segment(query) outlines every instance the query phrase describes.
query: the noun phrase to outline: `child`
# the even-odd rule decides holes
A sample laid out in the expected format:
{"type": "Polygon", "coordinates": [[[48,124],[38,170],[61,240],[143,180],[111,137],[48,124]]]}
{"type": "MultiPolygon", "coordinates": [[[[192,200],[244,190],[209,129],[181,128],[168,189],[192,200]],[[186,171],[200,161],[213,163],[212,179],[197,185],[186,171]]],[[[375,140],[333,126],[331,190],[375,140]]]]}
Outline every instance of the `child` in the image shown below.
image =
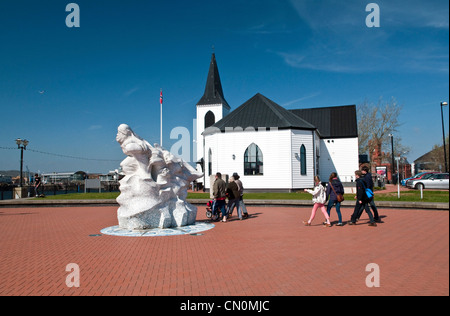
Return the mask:
{"type": "Polygon", "coordinates": [[[313,199],[312,200],[314,203],[310,219],[307,222],[303,221],[304,225],[307,226],[311,226],[311,223],[315,217],[316,212],[319,206],[326,219],[325,227],[331,227],[330,218],[328,214],[324,205],[326,201],[326,191],[324,187],[322,185],[318,176],[315,176],[314,181],[315,179],[315,185],[314,190],[310,190],[306,189],[304,191],[309,193],[313,195],[313,199]]]}

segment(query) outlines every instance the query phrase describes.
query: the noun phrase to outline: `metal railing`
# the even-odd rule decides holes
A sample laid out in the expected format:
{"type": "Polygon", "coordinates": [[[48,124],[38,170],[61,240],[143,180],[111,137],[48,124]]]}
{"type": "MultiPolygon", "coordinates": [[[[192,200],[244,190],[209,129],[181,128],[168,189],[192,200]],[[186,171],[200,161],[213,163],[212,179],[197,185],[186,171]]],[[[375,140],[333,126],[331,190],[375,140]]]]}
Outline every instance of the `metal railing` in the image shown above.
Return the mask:
{"type": "MultiPolygon", "coordinates": [[[[74,193],[85,193],[85,187],[84,183],[82,184],[71,183],[67,184],[61,183],[59,184],[45,184],[39,191],[39,193],[42,193],[47,196],[50,195],[54,195],[74,193]]],[[[13,199],[13,191],[16,186],[4,184],[0,184],[0,200],[4,200],[13,199]]],[[[102,187],[101,192],[119,192],[119,182],[101,182],[102,187]]],[[[34,186],[25,185],[23,186],[28,193],[28,197],[36,197],[34,186]]],[[[98,192],[98,190],[86,188],[86,192],[98,192]]]]}

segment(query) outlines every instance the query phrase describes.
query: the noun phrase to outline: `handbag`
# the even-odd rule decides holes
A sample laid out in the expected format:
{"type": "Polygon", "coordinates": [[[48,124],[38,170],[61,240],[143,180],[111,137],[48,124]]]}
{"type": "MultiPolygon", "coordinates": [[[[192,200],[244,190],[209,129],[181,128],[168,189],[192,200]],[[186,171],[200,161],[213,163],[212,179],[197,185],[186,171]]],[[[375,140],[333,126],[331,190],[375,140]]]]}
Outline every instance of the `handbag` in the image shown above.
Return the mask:
{"type": "Polygon", "coordinates": [[[344,201],[344,196],[341,194],[337,194],[331,182],[329,182],[332,189],[336,196],[338,202],[340,202],[344,201]]]}
{"type": "Polygon", "coordinates": [[[373,192],[370,188],[366,188],[364,181],[363,180],[361,181],[365,190],[365,193],[367,197],[369,200],[374,196],[373,192]]]}

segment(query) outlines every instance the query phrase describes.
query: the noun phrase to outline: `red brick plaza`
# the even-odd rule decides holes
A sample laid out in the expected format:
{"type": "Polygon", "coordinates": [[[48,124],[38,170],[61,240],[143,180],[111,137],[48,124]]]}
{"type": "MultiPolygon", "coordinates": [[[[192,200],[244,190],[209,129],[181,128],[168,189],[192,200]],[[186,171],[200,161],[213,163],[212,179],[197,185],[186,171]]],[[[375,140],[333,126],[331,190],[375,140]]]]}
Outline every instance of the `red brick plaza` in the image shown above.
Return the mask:
{"type": "MultiPolygon", "coordinates": [[[[248,207],[251,217],[242,221],[232,219],[226,223],[216,223],[216,227],[197,236],[188,235],[164,237],[140,237],[90,236],[107,227],[117,225],[116,213],[117,207],[57,207],[53,208],[0,208],[0,295],[128,295],[173,296],[280,296],[325,295],[405,295],[421,296],[430,295],[449,296],[449,212],[399,209],[379,209],[383,222],[376,227],[367,227],[365,213],[357,226],[350,226],[325,228],[321,224],[323,217],[319,211],[311,227],[304,227],[301,221],[309,218],[311,208],[275,207],[248,207]],[[71,272],[66,271],[66,266],[72,263],[79,265],[80,287],[68,287],[65,280],[71,272]],[[379,287],[367,287],[366,282],[373,270],[365,269],[371,262],[379,266],[379,287]]],[[[200,206],[197,218],[200,222],[205,220],[205,208],[200,206]]],[[[350,219],[352,208],[343,208],[344,220],[350,219]]],[[[332,219],[336,221],[336,214],[333,208],[332,219]]]]}

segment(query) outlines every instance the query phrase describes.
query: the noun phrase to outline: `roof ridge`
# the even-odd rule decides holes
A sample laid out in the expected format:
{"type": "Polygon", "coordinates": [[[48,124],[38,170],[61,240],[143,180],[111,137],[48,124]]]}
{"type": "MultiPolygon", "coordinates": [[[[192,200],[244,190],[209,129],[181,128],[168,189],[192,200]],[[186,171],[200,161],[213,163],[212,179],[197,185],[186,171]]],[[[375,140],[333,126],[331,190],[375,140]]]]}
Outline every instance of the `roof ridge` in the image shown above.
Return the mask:
{"type": "Polygon", "coordinates": [[[322,107],[304,108],[294,109],[290,109],[287,111],[293,111],[310,110],[319,110],[328,109],[341,108],[352,107],[356,107],[356,105],[352,104],[350,105],[338,105],[322,107]]]}
{"type": "Polygon", "coordinates": [[[273,101],[262,95],[264,101],[270,108],[278,118],[288,125],[295,125],[288,119],[290,118],[285,116],[287,115],[283,115],[283,112],[288,115],[291,115],[296,116],[294,117],[303,121],[312,127],[314,127],[308,122],[304,120],[288,110],[279,105],[273,101]]]}
{"type": "Polygon", "coordinates": [[[242,111],[244,110],[246,105],[250,103],[256,95],[255,96],[246,101],[241,105],[239,107],[232,111],[226,116],[214,124],[215,127],[217,123],[221,122],[223,123],[229,121],[234,118],[239,116],[242,111]]]}

